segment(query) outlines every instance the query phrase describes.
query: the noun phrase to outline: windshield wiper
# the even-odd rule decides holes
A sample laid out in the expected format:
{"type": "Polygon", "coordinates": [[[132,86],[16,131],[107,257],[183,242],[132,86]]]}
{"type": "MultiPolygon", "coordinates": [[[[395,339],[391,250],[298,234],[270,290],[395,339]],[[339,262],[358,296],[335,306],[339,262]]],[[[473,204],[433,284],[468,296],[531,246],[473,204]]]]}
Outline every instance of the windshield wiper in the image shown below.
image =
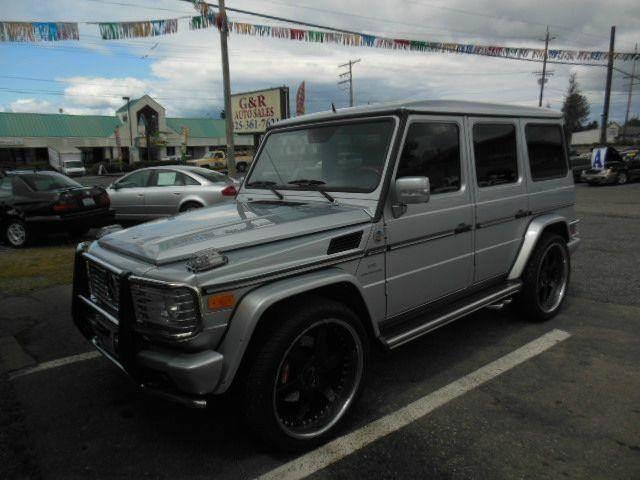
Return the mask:
{"type": "Polygon", "coordinates": [[[284,200],[284,196],[278,191],[274,187],[277,183],[270,181],[254,181],[246,184],[247,187],[265,188],[269,190],[281,200],[284,200]]]}
{"type": "Polygon", "coordinates": [[[316,188],[327,183],[321,180],[305,179],[299,179],[288,182],[288,184],[300,186],[305,186],[312,187],[312,190],[318,191],[320,193],[329,201],[333,204],[337,203],[334,197],[333,197],[323,189],[316,188]]]}

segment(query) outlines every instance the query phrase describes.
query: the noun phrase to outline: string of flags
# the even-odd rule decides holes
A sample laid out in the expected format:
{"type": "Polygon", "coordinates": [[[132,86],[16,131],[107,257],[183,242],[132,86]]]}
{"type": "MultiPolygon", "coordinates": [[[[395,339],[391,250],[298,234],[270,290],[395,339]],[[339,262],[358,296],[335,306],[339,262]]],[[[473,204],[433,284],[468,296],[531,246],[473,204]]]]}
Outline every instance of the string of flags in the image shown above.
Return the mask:
{"type": "MultiPolygon", "coordinates": [[[[544,58],[544,49],[438,42],[391,38],[362,34],[314,30],[240,22],[227,21],[228,31],[233,34],[259,37],[267,37],[313,43],[321,43],[347,46],[425,52],[467,54],[519,59],[540,60],[544,58]]],[[[79,40],[78,24],[67,22],[0,22],[0,42],[27,42],[79,40]]],[[[106,40],[161,36],[178,32],[179,18],[133,22],[120,22],[98,23],[101,39],[106,40]]],[[[606,62],[610,54],[605,51],[548,49],[548,58],[552,61],[577,62],[606,62]]],[[[189,17],[189,30],[196,30],[214,27],[220,29],[224,23],[224,19],[209,8],[207,4],[194,0],[194,4],[199,12],[197,16],[189,17]]],[[[626,52],[615,52],[613,60],[626,61],[640,59],[640,53],[626,52]]]]}
{"type": "Polygon", "coordinates": [[[79,40],[78,24],[67,22],[0,22],[0,41],[7,42],[27,42],[48,41],[79,40]]]}

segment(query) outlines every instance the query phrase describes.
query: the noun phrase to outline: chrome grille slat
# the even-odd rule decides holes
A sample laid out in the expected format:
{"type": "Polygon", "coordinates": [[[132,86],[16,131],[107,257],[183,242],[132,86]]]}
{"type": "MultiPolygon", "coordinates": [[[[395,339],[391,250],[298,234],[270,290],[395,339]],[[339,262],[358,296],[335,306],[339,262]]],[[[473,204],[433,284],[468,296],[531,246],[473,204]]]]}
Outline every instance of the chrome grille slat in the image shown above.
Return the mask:
{"type": "Polygon", "coordinates": [[[117,274],[108,270],[100,265],[90,260],[87,260],[87,273],[89,281],[89,288],[91,296],[97,303],[117,313],[119,306],[119,299],[120,281],[117,274]]]}

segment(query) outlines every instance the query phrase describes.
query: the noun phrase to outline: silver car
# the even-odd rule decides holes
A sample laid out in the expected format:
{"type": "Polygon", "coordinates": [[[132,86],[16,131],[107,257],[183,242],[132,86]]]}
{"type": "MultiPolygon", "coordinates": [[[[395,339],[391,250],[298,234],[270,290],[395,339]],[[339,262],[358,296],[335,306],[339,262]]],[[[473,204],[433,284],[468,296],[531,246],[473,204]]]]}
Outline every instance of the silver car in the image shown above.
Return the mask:
{"type": "Polygon", "coordinates": [[[237,192],[237,183],[229,177],[221,173],[202,168],[187,166],[163,166],[140,169],[126,175],[109,186],[107,191],[111,200],[111,206],[116,211],[116,220],[146,220],[169,216],[178,213],[216,204],[233,199],[237,192]]]}

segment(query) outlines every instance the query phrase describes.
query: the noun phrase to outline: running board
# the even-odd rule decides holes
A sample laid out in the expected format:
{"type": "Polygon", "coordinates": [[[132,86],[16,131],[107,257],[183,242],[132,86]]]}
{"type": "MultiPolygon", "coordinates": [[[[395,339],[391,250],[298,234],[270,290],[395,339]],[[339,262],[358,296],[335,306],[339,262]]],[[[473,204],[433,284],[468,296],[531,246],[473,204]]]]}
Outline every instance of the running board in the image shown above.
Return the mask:
{"type": "Polygon", "coordinates": [[[490,289],[479,292],[438,309],[388,329],[388,332],[381,330],[381,340],[388,348],[393,349],[473,312],[496,303],[509,297],[520,291],[523,283],[519,280],[509,282],[490,289]]]}

